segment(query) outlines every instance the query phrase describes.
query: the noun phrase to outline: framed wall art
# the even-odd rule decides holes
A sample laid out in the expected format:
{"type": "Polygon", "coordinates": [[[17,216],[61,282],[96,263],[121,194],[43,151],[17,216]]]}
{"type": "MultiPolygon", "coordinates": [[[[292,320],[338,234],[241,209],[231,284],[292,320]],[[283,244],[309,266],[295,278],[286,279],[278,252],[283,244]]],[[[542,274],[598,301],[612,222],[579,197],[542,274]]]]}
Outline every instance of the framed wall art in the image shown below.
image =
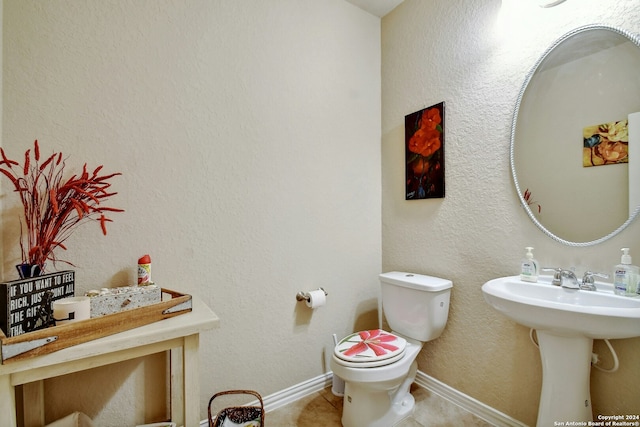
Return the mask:
{"type": "Polygon", "coordinates": [[[406,169],[406,188],[405,199],[410,200],[436,198],[445,198],[445,167],[444,154],[445,132],[445,103],[441,102],[432,106],[405,116],[405,147],[406,169]]]}
{"type": "Polygon", "coordinates": [[[628,163],[628,146],[629,142],[628,119],[621,120],[592,126],[588,126],[583,129],[583,167],[587,167],[613,164],[628,163]]]}

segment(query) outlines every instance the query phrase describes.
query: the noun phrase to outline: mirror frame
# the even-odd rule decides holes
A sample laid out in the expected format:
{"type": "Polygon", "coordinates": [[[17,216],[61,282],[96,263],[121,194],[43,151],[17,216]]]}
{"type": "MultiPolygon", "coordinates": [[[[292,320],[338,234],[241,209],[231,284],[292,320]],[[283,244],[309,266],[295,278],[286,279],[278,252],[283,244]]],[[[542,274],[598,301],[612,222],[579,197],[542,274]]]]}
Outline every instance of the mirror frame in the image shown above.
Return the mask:
{"type": "Polygon", "coordinates": [[[633,43],[640,49],[640,35],[615,27],[602,24],[591,24],[582,26],[568,32],[554,42],[542,55],[528,73],[519,92],[513,115],[510,140],[510,163],[512,176],[518,196],[523,207],[534,224],[548,236],[558,242],[569,246],[578,247],[591,246],[605,241],[617,235],[629,225],[638,215],[640,211],[640,204],[623,224],[608,234],[600,238],[585,242],[574,242],[566,240],[556,235],[547,229],[536,217],[525,199],[517,178],[514,154],[515,142],[515,138],[518,116],[522,100],[529,84],[538,69],[546,58],[561,44],[568,39],[578,34],[594,30],[604,30],[613,32],[626,38],[633,43]]]}

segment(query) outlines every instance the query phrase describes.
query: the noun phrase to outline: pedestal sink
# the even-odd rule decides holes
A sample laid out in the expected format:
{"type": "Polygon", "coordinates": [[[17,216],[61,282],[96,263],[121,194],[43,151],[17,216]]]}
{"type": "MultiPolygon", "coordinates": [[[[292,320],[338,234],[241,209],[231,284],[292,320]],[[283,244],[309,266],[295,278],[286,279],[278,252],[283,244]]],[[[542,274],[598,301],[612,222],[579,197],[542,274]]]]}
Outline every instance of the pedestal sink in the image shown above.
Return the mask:
{"type": "Polygon", "coordinates": [[[541,276],[537,283],[523,282],[518,275],[491,280],[482,286],[484,298],[493,308],[519,324],[536,329],[542,362],[543,378],[537,426],[553,426],[554,422],[579,421],[589,421],[593,419],[589,386],[592,348],[594,339],[607,339],[630,338],[640,336],[640,298],[631,298],[615,295],[610,284],[596,283],[597,291],[570,289],[552,285],[551,277],[541,276]]]}

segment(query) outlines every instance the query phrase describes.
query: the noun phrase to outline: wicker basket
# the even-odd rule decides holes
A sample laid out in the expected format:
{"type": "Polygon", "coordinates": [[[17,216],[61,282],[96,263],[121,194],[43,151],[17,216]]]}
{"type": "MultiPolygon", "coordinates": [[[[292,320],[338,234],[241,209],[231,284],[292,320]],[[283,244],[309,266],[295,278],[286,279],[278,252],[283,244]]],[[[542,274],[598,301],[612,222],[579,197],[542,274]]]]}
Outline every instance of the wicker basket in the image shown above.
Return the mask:
{"type": "Polygon", "coordinates": [[[264,406],[262,398],[259,393],[251,390],[230,390],[217,393],[212,396],[208,405],[208,417],[209,427],[264,427],[264,406]],[[218,412],[216,416],[212,419],[211,408],[213,400],[217,397],[232,394],[247,394],[255,396],[259,402],[260,406],[245,406],[227,407],[218,412]]]}

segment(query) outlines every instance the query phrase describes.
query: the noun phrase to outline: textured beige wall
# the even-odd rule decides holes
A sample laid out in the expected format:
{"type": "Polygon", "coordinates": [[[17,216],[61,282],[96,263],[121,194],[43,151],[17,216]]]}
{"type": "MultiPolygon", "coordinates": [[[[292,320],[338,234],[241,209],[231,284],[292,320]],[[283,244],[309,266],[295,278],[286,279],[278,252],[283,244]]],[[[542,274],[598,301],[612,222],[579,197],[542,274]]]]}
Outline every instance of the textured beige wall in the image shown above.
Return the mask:
{"type": "MultiPolygon", "coordinates": [[[[430,0],[407,0],[382,20],[382,88],[383,270],[401,269],[451,278],[454,284],[449,322],[441,338],[427,344],[419,357],[419,368],[449,385],[530,425],[535,424],[541,384],[541,367],[537,350],[529,341],[527,329],[511,322],[484,303],[480,288],[488,279],[519,273],[519,264],[526,246],[532,245],[541,264],[609,272],[619,260],[619,248],[629,246],[640,263],[640,225],[637,221],[620,236],[592,248],[574,248],[560,245],[544,235],[528,218],[518,202],[509,169],[509,134],[514,105],[525,75],[548,46],[567,31],[578,26],[598,22],[619,26],[635,32],[640,32],[640,9],[636,0],[570,0],[552,9],[524,9],[525,2],[517,1],[520,12],[499,23],[502,1],[430,0]],[[442,101],[446,101],[446,198],[422,201],[404,201],[404,115],[442,101]]],[[[638,397],[640,338],[611,341],[620,356],[621,369],[612,375],[593,370],[591,382],[594,414],[638,414],[638,397]]],[[[612,366],[611,357],[601,341],[596,341],[595,350],[603,359],[603,367],[612,366]]],[[[580,211],[575,216],[589,215],[588,211],[580,211]]]]}
{"type": "MultiPolygon", "coordinates": [[[[105,164],[105,170],[123,172],[113,185],[119,193],[111,202],[127,212],[113,217],[107,238],[102,236],[98,224],[88,224],[67,241],[68,251],[58,255],[76,264],[78,290],[128,284],[134,280],[137,257],[150,252],[155,283],[198,296],[221,317],[220,328],[202,336],[201,390],[202,418],[206,418],[206,404],[213,392],[233,388],[251,388],[267,395],[327,372],[333,333],[345,335],[356,327],[373,327],[381,259],[380,94],[380,19],[342,0],[213,1],[207,0],[28,1],[4,0],[4,107],[2,145],[11,156],[20,157],[37,137],[43,150],[60,150],[69,155],[68,166],[105,164]],[[327,305],[313,312],[294,299],[297,292],[321,286],[329,292],[327,305]]],[[[156,380],[164,369],[164,361],[151,358],[46,382],[47,421],[77,409],[85,411],[102,426],[121,426],[154,421],[164,415],[164,405],[155,405],[154,413],[144,415],[143,402],[164,402],[164,390],[156,380]]],[[[18,263],[15,195],[3,191],[4,277],[14,278],[14,264],[18,263]]]]}
{"type": "MultiPolygon", "coordinates": [[[[479,286],[490,278],[517,273],[523,245],[534,245],[540,263],[607,270],[618,261],[619,247],[628,246],[640,258],[639,224],[611,241],[592,248],[569,248],[552,242],[533,226],[517,203],[509,174],[508,147],[511,113],[524,75],[547,46],[570,28],[600,21],[639,31],[636,1],[572,0],[518,22],[514,33],[501,36],[495,27],[501,2],[408,0],[382,20],[382,134],[382,234],[379,211],[380,21],[342,1],[208,2],[129,1],[80,3],[4,0],[3,147],[16,157],[37,137],[46,148],[66,151],[76,160],[124,172],[114,203],[128,210],[116,218],[105,239],[89,225],[71,239],[66,257],[77,265],[79,288],[122,284],[134,279],[133,265],[140,254],[150,251],[154,260],[154,279],[164,286],[199,295],[222,317],[221,328],[202,338],[202,404],[216,390],[248,386],[268,394],[327,371],[326,354],[332,331],[340,334],[370,323],[380,266],[380,234],[383,240],[383,270],[402,269],[451,278],[455,283],[449,324],[442,337],[427,345],[420,357],[420,369],[448,384],[529,424],[534,424],[540,384],[540,358],[528,339],[528,331],[502,318],[483,301],[479,286]],[[447,197],[443,200],[405,202],[403,198],[403,115],[442,100],[447,102],[447,197]],[[296,291],[324,285],[330,293],[328,306],[310,315],[292,300],[296,291]]],[[[160,361],[148,360],[122,366],[115,376],[104,369],[47,383],[48,418],[71,409],[85,409],[105,426],[140,423],[140,405],[156,383],[144,377],[157,375],[160,361]],[[71,399],[56,396],[61,390],[77,390],[71,399]]],[[[610,414],[637,412],[637,398],[639,339],[613,341],[623,365],[617,374],[592,373],[594,411],[610,414]]],[[[3,192],[4,271],[10,276],[18,256],[12,196],[3,192]]],[[[596,342],[596,351],[610,364],[602,342],[596,342]]]]}

